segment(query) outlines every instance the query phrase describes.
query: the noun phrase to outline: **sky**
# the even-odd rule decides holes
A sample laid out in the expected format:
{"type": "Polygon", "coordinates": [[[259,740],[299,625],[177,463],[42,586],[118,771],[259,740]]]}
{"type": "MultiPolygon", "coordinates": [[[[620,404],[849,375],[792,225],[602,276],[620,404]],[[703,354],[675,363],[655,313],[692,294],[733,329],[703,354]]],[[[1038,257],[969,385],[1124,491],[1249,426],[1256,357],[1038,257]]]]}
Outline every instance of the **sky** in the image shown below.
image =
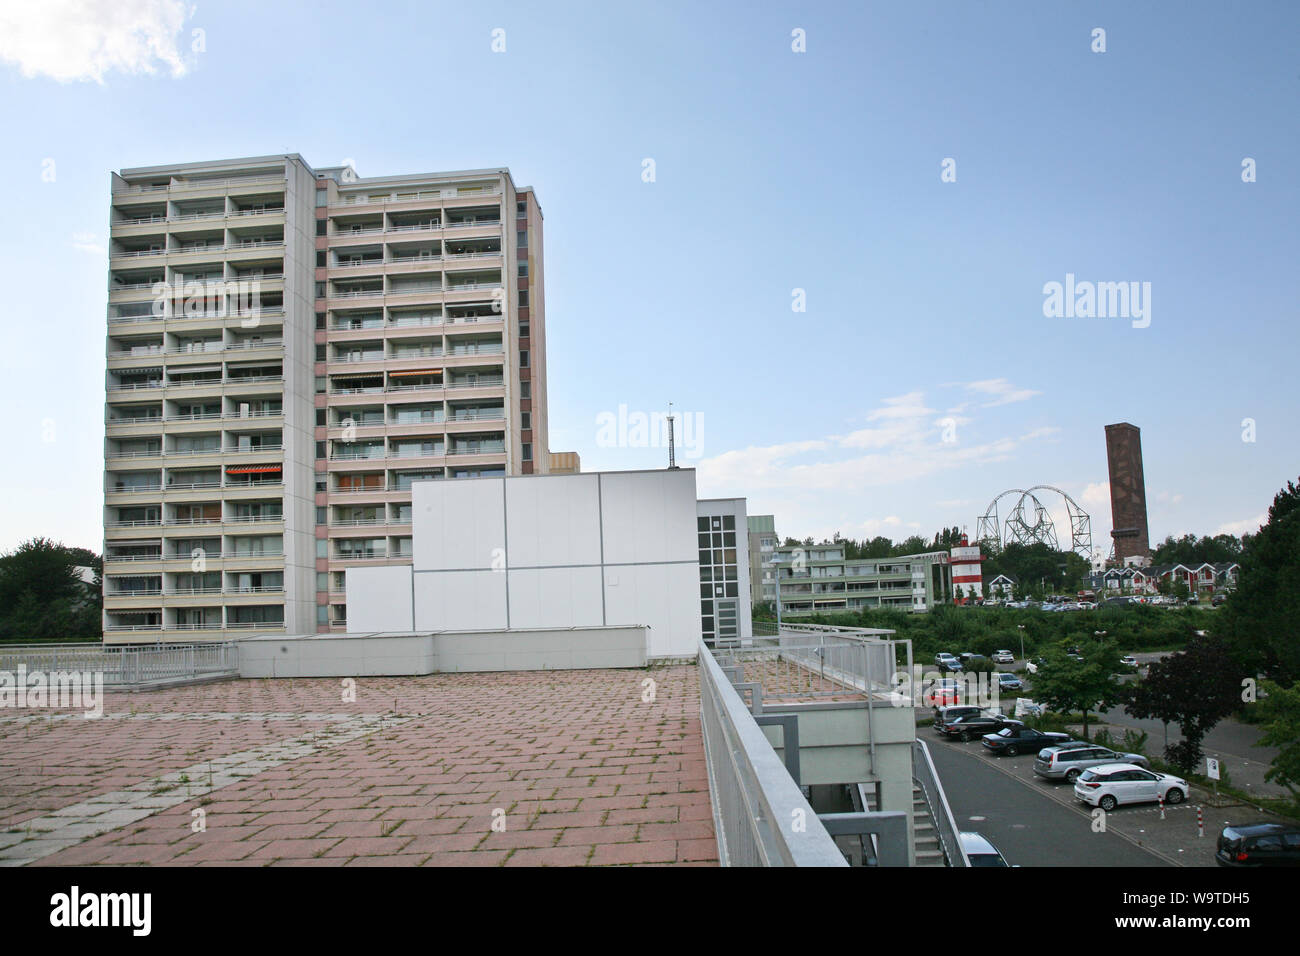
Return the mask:
{"type": "MultiPolygon", "coordinates": [[[[1108,549],[1110,523],[1104,425],[1125,420],[1141,427],[1152,541],[1169,534],[1255,531],[1277,490],[1300,473],[1296,390],[1300,184],[1300,3],[955,2],[827,3],[196,3],[162,0],[0,0],[0,173],[9,185],[0,248],[6,303],[0,399],[11,434],[0,490],[0,551],[36,534],[99,550],[102,540],[104,349],[110,171],[135,166],[296,152],[317,168],[353,161],[361,177],[508,166],[517,184],[535,187],[544,215],[551,450],[578,450],[585,471],[663,466],[667,449],[634,426],[639,415],[677,413],[679,464],[697,468],[700,497],[747,497],[750,514],[773,513],[781,536],[908,536],[958,524],[974,534],[979,516],[1003,490],[1049,484],[1091,513],[1095,547],[1108,549]],[[1137,283],[1129,315],[1050,309],[1050,283],[1137,283]]],[[[1068,542],[1062,497],[1043,495],[1068,542]]]]}

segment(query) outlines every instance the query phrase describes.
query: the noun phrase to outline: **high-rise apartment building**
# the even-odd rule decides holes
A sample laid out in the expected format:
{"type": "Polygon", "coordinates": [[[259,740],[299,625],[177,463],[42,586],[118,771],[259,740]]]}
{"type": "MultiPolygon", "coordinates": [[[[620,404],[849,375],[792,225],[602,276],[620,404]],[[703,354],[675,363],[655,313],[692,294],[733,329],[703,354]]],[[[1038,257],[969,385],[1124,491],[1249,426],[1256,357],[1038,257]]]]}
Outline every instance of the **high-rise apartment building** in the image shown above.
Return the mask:
{"type": "Polygon", "coordinates": [[[298,633],[345,629],[344,570],[351,565],[410,564],[412,481],[548,472],[542,214],[532,189],[516,187],[507,168],[362,179],[349,166],[314,170],[298,155],[121,170],[112,180],[107,357],[104,584],[106,641],[226,639],[266,629],[298,633]]]}

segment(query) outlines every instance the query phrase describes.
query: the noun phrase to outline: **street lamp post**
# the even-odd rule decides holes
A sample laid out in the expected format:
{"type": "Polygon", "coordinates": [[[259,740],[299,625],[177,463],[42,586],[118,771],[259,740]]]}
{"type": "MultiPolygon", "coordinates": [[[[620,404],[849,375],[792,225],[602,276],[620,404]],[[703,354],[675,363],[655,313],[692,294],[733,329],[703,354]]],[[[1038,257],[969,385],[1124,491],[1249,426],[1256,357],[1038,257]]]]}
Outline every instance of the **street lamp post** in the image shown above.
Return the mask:
{"type": "Polygon", "coordinates": [[[1022,663],[1025,659],[1024,644],[1024,635],[1025,625],[1017,625],[1020,636],[1021,657],[1022,663]]]}

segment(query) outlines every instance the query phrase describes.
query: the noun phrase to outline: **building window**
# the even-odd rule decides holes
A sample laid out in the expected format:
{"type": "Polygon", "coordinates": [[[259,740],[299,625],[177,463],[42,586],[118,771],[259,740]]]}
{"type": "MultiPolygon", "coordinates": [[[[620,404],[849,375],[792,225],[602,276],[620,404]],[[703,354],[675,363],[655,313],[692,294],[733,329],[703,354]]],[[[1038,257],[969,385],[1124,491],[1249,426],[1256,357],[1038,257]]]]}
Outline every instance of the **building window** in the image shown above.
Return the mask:
{"type": "Polygon", "coordinates": [[[520,392],[521,399],[531,399],[531,381],[525,381],[521,383],[521,394],[520,392]]]}
{"type": "Polygon", "coordinates": [[[326,313],[316,313],[316,330],[324,330],[326,327],[326,313]]]}
{"type": "Polygon", "coordinates": [[[529,277],[528,266],[527,262],[520,262],[518,265],[518,277],[523,278],[529,277]]]}
{"type": "Polygon", "coordinates": [[[521,218],[525,217],[527,214],[527,204],[526,200],[517,201],[517,216],[521,218]]]}
{"type": "Polygon", "coordinates": [[[527,231],[522,230],[517,232],[517,248],[521,249],[525,249],[528,247],[527,236],[527,231]]]}
{"type": "Polygon", "coordinates": [[[521,429],[531,429],[531,412],[521,412],[521,429]]]}
{"type": "Polygon", "coordinates": [[[328,539],[318,538],[316,541],[316,558],[324,558],[328,557],[328,539]]]}
{"type": "Polygon", "coordinates": [[[528,320],[520,320],[519,325],[519,335],[522,339],[528,337],[530,333],[530,325],[528,320]]]}
{"type": "Polygon", "coordinates": [[[522,457],[524,461],[532,461],[532,443],[522,443],[522,457]]]}
{"type": "Polygon", "coordinates": [[[328,189],[316,189],[316,207],[324,207],[328,205],[328,189]]]}
{"type": "Polygon", "coordinates": [[[315,410],[316,418],[316,426],[325,426],[327,423],[326,415],[328,410],[321,408],[315,410]]]}
{"type": "Polygon", "coordinates": [[[529,307],[528,291],[519,291],[517,294],[517,305],[521,308],[529,307]]]}
{"type": "Polygon", "coordinates": [[[327,219],[318,219],[316,222],[316,229],[315,234],[319,237],[327,235],[327,219]]]}
{"type": "Polygon", "coordinates": [[[319,506],[316,509],[316,523],[319,525],[325,525],[327,522],[327,508],[319,506]]]}
{"type": "Polygon", "coordinates": [[[326,390],[326,380],[325,376],[315,376],[315,390],[316,394],[325,394],[326,390]]]}
{"type": "Polygon", "coordinates": [[[529,368],[529,352],[526,350],[520,350],[520,368],[529,368]]]}
{"type": "Polygon", "coordinates": [[[327,253],[323,250],[318,250],[316,253],[316,266],[322,268],[327,265],[327,253]]]}

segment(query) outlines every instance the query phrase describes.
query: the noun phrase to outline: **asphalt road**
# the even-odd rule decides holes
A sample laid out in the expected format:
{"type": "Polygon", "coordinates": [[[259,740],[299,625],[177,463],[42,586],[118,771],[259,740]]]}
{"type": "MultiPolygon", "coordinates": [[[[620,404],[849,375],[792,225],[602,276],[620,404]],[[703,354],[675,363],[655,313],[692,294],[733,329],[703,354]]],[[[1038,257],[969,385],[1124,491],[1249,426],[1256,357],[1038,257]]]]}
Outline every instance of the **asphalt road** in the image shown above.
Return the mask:
{"type": "Polygon", "coordinates": [[[1043,794],[991,765],[993,758],[926,741],[959,829],[979,831],[996,845],[1010,864],[1024,866],[1158,867],[1170,865],[1164,860],[1112,832],[1092,833],[1090,817],[1043,794]]]}

